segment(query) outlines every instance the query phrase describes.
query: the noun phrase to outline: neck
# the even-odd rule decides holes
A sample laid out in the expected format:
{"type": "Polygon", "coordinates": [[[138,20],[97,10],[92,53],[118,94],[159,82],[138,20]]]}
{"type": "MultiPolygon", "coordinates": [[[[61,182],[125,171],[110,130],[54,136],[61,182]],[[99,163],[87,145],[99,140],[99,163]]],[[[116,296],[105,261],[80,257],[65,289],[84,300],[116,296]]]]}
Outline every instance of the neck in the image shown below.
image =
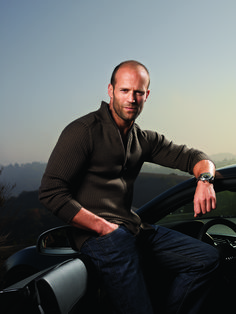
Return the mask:
{"type": "Polygon", "coordinates": [[[128,121],[124,120],[118,116],[114,110],[113,106],[109,105],[109,110],[113,119],[117,126],[119,130],[123,140],[126,140],[127,136],[128,133],[134,122],[135,121],[128,121]]]}
{"type": "Polygon", "coordinates": [[[130,125],[120,127],[119,125],[118,127],[120,132],[123,140],[125,141],[127,138],[129,132],[133,124],[133,122],[129,124],[130,125]]]}

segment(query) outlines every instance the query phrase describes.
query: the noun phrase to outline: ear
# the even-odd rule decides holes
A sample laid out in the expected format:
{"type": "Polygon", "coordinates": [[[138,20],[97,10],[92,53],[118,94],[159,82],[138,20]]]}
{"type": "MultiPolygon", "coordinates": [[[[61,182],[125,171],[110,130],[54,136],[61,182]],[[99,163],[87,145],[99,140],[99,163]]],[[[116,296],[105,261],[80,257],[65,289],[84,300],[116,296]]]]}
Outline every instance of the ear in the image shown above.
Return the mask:
{"type": "Polygon", "coordinates": [[[150,90],[147,90],[146,95],[146,100],[144,101],[146,101],[150,93],[150,90]]]}
{"type": "Polygon", "coordinates": [[[109,84],[108,87],[108,94],[110,98],[113,98],[113,88],[112,84],[109,84]]]}

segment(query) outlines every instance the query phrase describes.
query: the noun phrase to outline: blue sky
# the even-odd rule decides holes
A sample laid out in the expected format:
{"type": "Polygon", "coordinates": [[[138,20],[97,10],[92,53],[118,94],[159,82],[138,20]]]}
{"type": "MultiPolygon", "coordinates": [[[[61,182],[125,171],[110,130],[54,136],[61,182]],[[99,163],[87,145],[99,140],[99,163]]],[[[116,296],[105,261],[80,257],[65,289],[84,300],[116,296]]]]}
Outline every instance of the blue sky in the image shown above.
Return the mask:
{"type": "Polygon", "coordinates": [[[149,69],[151,77],[151,93],[143,112],[136,122],[143,128],[156,130],[179,144],[185,143],[190,146],[199,148],[210,154],[225,152],[236,154],[235,136],[236,132],[236,18],[236,0],[200,0],[196,1],[184,0],[121,0],[117,1],[107,0],[49,0],[0,0],[0,37],[1,41],[0,58],[0,164],[23,163],[35,161],[46,162],[63,128],[74,119],[99,107],[102,99],[108,101],[107,88],[112,70],[119,62],[129,59],[135,59],[144,63],[149,69]]]}

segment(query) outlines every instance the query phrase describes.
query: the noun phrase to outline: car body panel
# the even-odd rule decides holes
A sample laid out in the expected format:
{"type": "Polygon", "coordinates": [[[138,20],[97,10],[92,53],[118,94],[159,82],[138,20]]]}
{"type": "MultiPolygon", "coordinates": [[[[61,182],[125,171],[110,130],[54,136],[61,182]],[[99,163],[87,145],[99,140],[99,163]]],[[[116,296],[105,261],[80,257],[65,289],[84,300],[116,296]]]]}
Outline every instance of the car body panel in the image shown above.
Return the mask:
{"type": "MultiPolygon", "coordinates": [[[[138,209],[136,212],[141,218],[144,221],[150,223],[155,223],[181,206],[193,200],[194,194],[196,187],[196,179],[192,178],[185,181],[177,185],[156,197],[138,209]]],[[[236,191],[236,165],[231,166],[220,169],[218,169],[216,173],[216,177],[214,185],[216,192],[222,191],[228,189],[236,191]]]]}

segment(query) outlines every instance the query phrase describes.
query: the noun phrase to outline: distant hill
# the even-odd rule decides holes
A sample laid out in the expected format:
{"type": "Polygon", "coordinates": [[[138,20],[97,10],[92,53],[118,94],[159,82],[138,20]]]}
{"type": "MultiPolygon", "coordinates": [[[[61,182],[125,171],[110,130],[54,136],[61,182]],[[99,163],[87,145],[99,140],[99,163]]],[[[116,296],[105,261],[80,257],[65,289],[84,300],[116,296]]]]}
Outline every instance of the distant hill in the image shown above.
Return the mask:
{"type": "MultiPolygon", "coordinates": [[[[46,167],[46,163],[32,162],[34,163],[20,164],[22,165],[17,164],[5,166],[0,177],[0,183],[5,183],[15,185],[15,187],[12,192],[12,195],[15,196],[19,195],[22,191],[33,191],[38,189],[40,185],[41,179],[46,167]]],[[[142,168],[141,172],[145,173],[166,174],[177,174],[181,176],[189,175],[178,170],[174,170],[149,163],[145,163],[142,168]]],[[[215,162],[217,167],[222,167],[233,164],[236,164],[236,155],[230,154],[219,154],[211,156],[212,160],[215,162]]]]}
{"type": "MultiPolygon", "coordinates": [[[[34,244],[39,234],[48,229],[63,224],[64,223],[45,209],[38,199],[38,191],[22,192],[19,196],[10,198],[5,204],[4,208],[0,208],[0,229],[2,234],[9,234],[8,241],[11,244],[22,244],[29,245],[34,244]]],[[[134,189],[134,194],[133,207],[138,208],[167,189],[187,179],[186,176],[141,173],[136,181],[134,189]]]]}
{"type": "Polygon", "coordinates": [[[188,179],[187,175],[182,175],[182,176],[174,174],[165,174],[151,173],[147,173],[141,172],[138,177],[135,183],[134,188],[133,206],[134,208],[138,208],[140,207],[158,195],[177,184],[178,184],[188,179]]]}
{"type": "Polygon", "coordinates": [[[38,199],[38,191],[31,191],[29,192],[23,192],[17,197],[11,197],[5,204],[3,208],[0,208],[0,226],[1,234],[8,235],[7,240],[7,244],[13,245],[14,244],[25,244],[26,246],[30,245],[35,244],[36,240],[40,233],[54,227],[61,225],[62,223],[59,219],[54,216],[47,210],[41,204],[38,199]]]}
{"type": "Polygon", "coordinates": [[[222,161],[228,162],[232,161],[236,162],[236,155],[235,155],[231,153],[221,153],[217,154],[211,155],[211,157],[214,161],[215,162],[224,162],[222,161]]]}
{"type": "MultiPolygon", "coordinates": [[[[10,250],[5,257],[13,253],[11,249],[18,250],[19,245],[23,247],[34,245],[39,234],[48,229],[64,224],[64,223],[54,216],[42,206],[38,199],[38,191],[43,173],[46,167],[46,163],[40,163],[36,162],[22,165],[17,164],[5,166],[0,176],[0,184],[12,185],[15,184],[16,186],[13,191],[12,196],[8,199],[3,208],[0,208],[0,235],[8,235],[3,245],[9,245],[10,250]]],[[[146,163],[143,167],[142,171],[136,181],[134,188],[133,208],[138,208],[153,198],[167,189],[187,179],[187,175],[181,172],[146,163]]],[[[234,155],[227,159],[223,155],[216,163],[217,167],[221,167],[232,164],[236,164],[236,158],[234,155]]]]}
{"type": "Polygon", "coordinates": [[[32,162],[34,163],[21,164],[20,166],[19,164],[9,165],[1,168],[4,168],[0,177],[0,182],[3,184],[8,184],[15,185],[15,187],[12,192],[12,195],[15,196],[19,195],[21,192],[26,191],[33,191],[38,189],[40,185],[41,179],[46,167],[46,163],[32,162]]]}

